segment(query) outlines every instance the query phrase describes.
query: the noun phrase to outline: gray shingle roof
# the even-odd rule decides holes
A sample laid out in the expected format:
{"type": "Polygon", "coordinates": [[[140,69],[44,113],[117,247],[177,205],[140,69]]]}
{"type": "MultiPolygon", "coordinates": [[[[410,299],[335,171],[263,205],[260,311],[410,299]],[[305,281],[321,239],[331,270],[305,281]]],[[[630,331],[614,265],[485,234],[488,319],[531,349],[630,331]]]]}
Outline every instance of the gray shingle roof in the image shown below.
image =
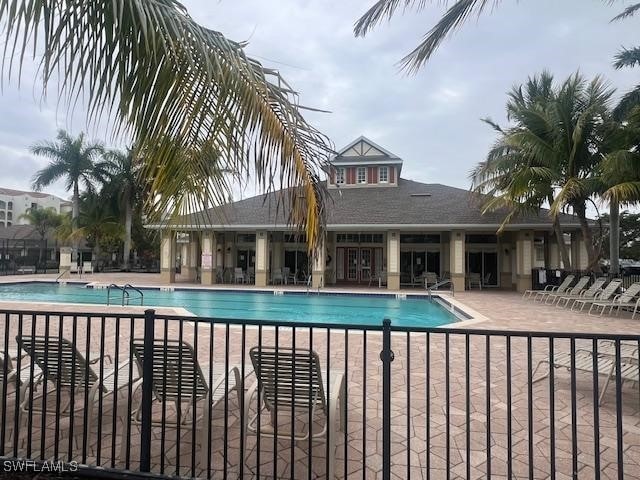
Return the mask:
{"type": "MultiPolygon", "coordinates": [[[[485,228],[490,229],[502,223],[505,212],[495,212],[483,215],[476,197],[467,190],[438,184],[425,184],[401,178],[397,187],[355,187],[329,190],[327,225],[331,230],[341,226],[366,227],[384,226],[388,228],[395,226],[450,227],[485,228]]],[[[192,216],[187,222],[177,221],[181,226],[202,226],[207,225],[223,228],[263,226],[267,228],[287,225],[285,208],[277,208],[278,192],[249,198],[211,210],[208,217],[200,217],[196,222],[192,216]]],[[[521,228],[526,225],[530,228],[537,226],[549,228],[551,223],[547,210],[543,209],[537,214],[531,214],[515,219],[508,228],[521,228]]],[[[578,227],[577,217],[570,215],[562,215],[561,222],[565,227],[578,227]]]]}

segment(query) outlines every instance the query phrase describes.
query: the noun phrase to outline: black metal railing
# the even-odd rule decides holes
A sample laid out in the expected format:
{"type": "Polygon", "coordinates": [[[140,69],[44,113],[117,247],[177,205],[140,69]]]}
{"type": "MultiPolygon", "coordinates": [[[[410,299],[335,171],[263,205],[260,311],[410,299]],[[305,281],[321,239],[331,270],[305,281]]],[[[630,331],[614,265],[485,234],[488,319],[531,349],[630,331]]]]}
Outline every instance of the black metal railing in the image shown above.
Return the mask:
{"type": "Polygon", "coordinates": [[[9,469],[28,459],[38,464],[57,462],[86,476],[132,477],[267,478],[301,479],[306,478],[469,478],[512,477],[543,478],[625,478],[637,469],[637,424],[640,419],[638,355],[640,335],[613,335],[434,328],[395,327],[388,319],[376,326],[265,322],[160,315],[151,310],[138,314],[91,314],[2,310],[0,316],[0,464],[9,469]]]}

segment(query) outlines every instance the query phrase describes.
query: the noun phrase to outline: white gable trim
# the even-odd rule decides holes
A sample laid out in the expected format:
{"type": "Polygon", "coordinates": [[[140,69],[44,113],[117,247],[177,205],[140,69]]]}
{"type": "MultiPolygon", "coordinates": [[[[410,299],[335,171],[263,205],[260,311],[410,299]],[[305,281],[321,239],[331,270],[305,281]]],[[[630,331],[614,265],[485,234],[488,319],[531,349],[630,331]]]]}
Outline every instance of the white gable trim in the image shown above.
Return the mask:
{"type": "Polygon", "coordinates": [[[385,149],[371,140],[363,136],[360,136],[343,148],[338,151],[338,156],[379,156],[381,155],[386,156],[392,159],[399,159],[399,157],[391,152],[385,149]]]}

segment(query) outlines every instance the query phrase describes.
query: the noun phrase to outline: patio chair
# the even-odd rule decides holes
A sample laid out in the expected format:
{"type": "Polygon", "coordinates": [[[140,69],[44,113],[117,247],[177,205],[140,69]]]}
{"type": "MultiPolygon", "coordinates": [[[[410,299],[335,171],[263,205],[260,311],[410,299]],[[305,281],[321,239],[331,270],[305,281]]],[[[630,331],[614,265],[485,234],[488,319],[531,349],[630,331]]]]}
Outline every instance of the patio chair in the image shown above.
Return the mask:
{"type": "MultiPolygon", "coordinates": [[[[101,360],[99,356],[90,353],[91,359],[86,359],[69,340],[55,336],[38,336],[18,335],[16,338],[18,345],[34,362],[34,376],[25,379],[21,373],[24,382],[22,387],[20,412],[23,422],[27,413],[51,413],[72,418],[78,411],[78,405],[75,411],[71,411],[71,395],[86,395],[86,404],[88,408],[86,415],[86,434],[89,438],[94,423],[100,421],[96,411],[100,390],[105,395],[114,394],[115,381],[119,390],[130,382],[128,360],[120,361],[117,369],[103,367],[103,375],[101,379],[92,367],[101,360]],[[46,392],[56,392],[48,397],[54,399],[59,392],[68,394],[67,404],[55,405],[51,409],[36,400],[43,398],[44,390],[49,387],[44,382],[50,383],[52,388],[46,392]],[[37,376],[35,366],[39,369],[37,376]],[[32,397],[29,391],[34,392],[32,397]]],[[[111,363],[111,357],[107,355],[102,359],[111,363]]],[[[30,370],[30,365],[25,367],[27,375],[30,370]]]]}
{"type": "Polygon", "coordinates": [[[554,305],[558,300],[560,298],[566,295],[572,296],[576,296],[582,294],[585,288],[591,280],[590,276],[581,276],[576,284],[565,292],[552,292],[548,293],[545,297],[544,303],[547,305],[554,305]]]}
{"type": "Polygon", "coordinates": [[[598,277],[591,285],[590,287],[575,295],[569,293],[558,298],[556,305],[558,308],[563,307],[567,307],[573,304],[576,300],[593,298],[602,291],[602,288],[607,281],[607,277],[598,277]]]}
{"type": "Polygon", "coordinates": [[[562,281],[560,285],[556,286],[551,285],[547,285],[543,290],[526,290],[523,294],[523,298],[529,298],[533,297],[534,302],[537,301],[543,301],[548,294],[555,293],[567,293],[569,289],[575,278],[576,275],[570,274],[562,281]]]}
{"type": "Polygon", "coordinates": [[[467,287],[468,289],[472,289],[474,285],[478,287],[481,291],[482,287],[482,281],[481,274],[479,273],[472,272],[468,274],[467,279],[467,287]]]}
{"type": "Polygon", "coordinates": [[[255,267],[248,267],[246,272],[247,282],[252,283],[256,282],[255,281],[255,267]]]}
{"type": "Polygon", "coordinates": [[[428,289],[430,287],[437,284],[438,282],[437,274],[433,272],[426,272],[424,275],[424,287],[428,289]]]}
{"type": "Polygon", "coordinates": [[[246,283],[246,277],[241,267],[235,267],[234,272],[234,283],[246,283]]]}
{"type": "Polygon", "coordinates": [[[636,282],[631,285],[622,293],[615,296],[612,300],[606,301],[598,300],[593,302],[589,311],[589,315],[596,315],[598,310],[599,310],[601,317],[608,307],[609,311],[610,316],[615,308],[616,310],[616,314],[619,315],[621,309],[626,308],[633,308],[633,312],[632,319],[634,319],[637,311],[640,300],[636,300],[636,296],[640,293],[640,282],[636,282]],[[596,312],[593,312],[595,307],[596,312]]]}
{"type": "Polygon", "coordinates": [[[608,301],[612,299],[622,284],[623,283],[621,279],[613,279],[605,288],[598,292],[591,298],[584,297],[580,299],[576,299],[571,307],[572,311],[576,310],[579,305],[582,312],[586,305],[591,304],[596,301],[608,301]]]}
{"type": "Polygon", "coordinates": [[[272,273],[272,279],[271,277],[272,284],[281,284],[281,286],[284,282],[284,279],[283,274],[281,269],[275,269],[272,273]]]}
{"type": "Polygon", "coordinates": [[[93,265],[91,261],[84,261],[82,267],[82,273],[86,274],[90,273],[93,274],[94,272],[93,265]]]}
{"type": "Polygon", "coordinates": [[[78,265],[79,264],[73,263],[69,266],[69,273],[76,273],[76,274],[80,273],[80,269],[78,265]]]}
{"type": "Polygon", "coordinates": [[[378,271],[373,275],[369,278],[369,286],[371,286],[372,281],[377,281],[379,289],[380,288],[381,288],[383,284],[387,284],[387,273],[385,269],[383,269],[378,271]]]}
{"type": "MultiPolygon", "coordinates": [[[[608,340],[601,340],[598,346],[597,367],[598,375],[607,377],[599,395],[599,405],[601,405],[611,379],[616,376],[615,343],[608,340]]],[[[621,342],[620,348],[621,362],[620,375],[623,381],[639,382],[638,354],[638,342],[621,342]]],[[[549,373],[538,378],[534,378],[542,365],[553,365],[554,369],[564,368],[571,372],[572,364],[572,352],[559,352],[555,354],[552,362],[546,359],[539,361],[532,374],[533,384],[548,378],[549,373]]],[[[594,351],[586,349],[576,349],[574,363],[576,370],[593,374],[594,351]]]]}
{"type": "Polygon", "coordinates": [[[339,427],[342,432],[346,431],[345,413],[346,409],[346,381],[343,371],[330,370],[331,379],[323,375],[318,354],[311,349],[263,347],[252,347],[250,354],[257,380],[247,392],[244,416],[244,437],[246,443],[248,434],[258,434],[262,437],[283,438],[298,442],[318,441],[323,442],[328,441],[328,468],[326,478],[333,479],[335,470],[336,423],[339,409],[339,427]],[[305,419],[306,428],[296,432],[295,424],[290,425],[290,429],[283,428],[274,429],[278,421],[277,412],[287,412],[290,420],[292,408],[305,419]],[[250,416],[252,400],[260,389],[260,402],[255,415],[250,416]],[[320,431],[314,432],[313,426],[317,419],[317,414],[321,414],[324,421],[320,431]],[[264,425],[263,419],[269,419],[269,425],[264,425]],[[263,416],[258,415],[263,410],[267,410],[263,416]]]}
{"type": "MultiPolygon", "coordinates": [[[[181,340],[154,339],[152,360],[153,364],[153,395],[155,403],[174,405],[175,415],[173,423],[166,415],[164,426],[187,428],[199,427],[200,431],[196,438],[203,454],[207,444],[208,432],[211,427],[210,411],[226,397],[225,378],[233,379],[232,389],[236,391],[239,403],[243,393],[241,374],[237,366],[230,366],[227,372],[224,363],[213,363],[211,367],[198,363],[196,353],[190,344],[181,340]],[[193,409],[197,409],[198,403],[202,405],[202,414],[194,416],[193,409]],[[210,385],[210,378],[214,379],[210,385]]],[[[133,339],[131,345],[139,372],[141,372],[145,358],[144,339],[133,339]]],[[[132,425],[140,425],[142,420],[141,404],[132,407],[130,420],[132,425]]],[[[142,378],[133,387],[133,398],[139,398],[135,394],[137,390],[142,388],[142,378]]],[[[123,429],[122,447],[127,445],[126,429],[123,429]]],[[[152,425],[163,426],[162,420],[153,420],[152,425]]]]}
{"type": "Polygon", "coordinates": [[[558,286],[550,285],[545,286],[544,290],[529,289],[524,291],[522,297],[523,299],[538,296],[538,294],[545,294],[549,292],[556,291],[565,291],[570,285],[573,281],[575,277],[574,275],[568,275],[558,286]]]}
{"type": "Polygon", "coordinates": [[[288,284],[290,280],[294,283],[295,286],[297,280],[295,274],[291,272],[289,267],[283,267],[282,272],[283,277],[285,285],[286,284],[288,284]]]}

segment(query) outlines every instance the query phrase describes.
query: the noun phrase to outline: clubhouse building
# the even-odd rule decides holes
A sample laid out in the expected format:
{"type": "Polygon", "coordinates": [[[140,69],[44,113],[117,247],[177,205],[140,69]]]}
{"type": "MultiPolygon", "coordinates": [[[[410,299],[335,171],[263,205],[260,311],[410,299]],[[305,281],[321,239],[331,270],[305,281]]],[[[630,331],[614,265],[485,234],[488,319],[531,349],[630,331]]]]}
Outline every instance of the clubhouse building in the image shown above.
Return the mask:
{"type": "MultiPolygon", "coordinates": [[[[561,259],[547,210],[515,218],[500,236],[496,234],[504,218],[505,212],[482,214],[477,199],[470,191],[438,184],[425,184],[402,178],[403,160],[365,137],[360,137],[341,150],[333,159],[327,173],[328,202],[326,237],[314,258],[309,258],[305,238],[287,225],[285,213],[277,209],[277,193],[257,196],[215,208],[205,217],[221,221],[190,221],[188,216],[171,227],[154,225],[148,227],[162,229],[161,254],[161,271],[165,283],[175,283],[177,270],[182,280],[210,285],[216,283],[251,283],[257,286],[307,283],[314,287],[338,285],[353,286],[381,286],[392,290],[421,286],[434,279],[450,279],[457,290],[472,287],[524,290],[531,287],[532,269],[536,267],[561,268],[561,259]]],[[[587,268],[587,256],[577,217],[563,214],[561,220],[575,269],[587,268]]]]}

